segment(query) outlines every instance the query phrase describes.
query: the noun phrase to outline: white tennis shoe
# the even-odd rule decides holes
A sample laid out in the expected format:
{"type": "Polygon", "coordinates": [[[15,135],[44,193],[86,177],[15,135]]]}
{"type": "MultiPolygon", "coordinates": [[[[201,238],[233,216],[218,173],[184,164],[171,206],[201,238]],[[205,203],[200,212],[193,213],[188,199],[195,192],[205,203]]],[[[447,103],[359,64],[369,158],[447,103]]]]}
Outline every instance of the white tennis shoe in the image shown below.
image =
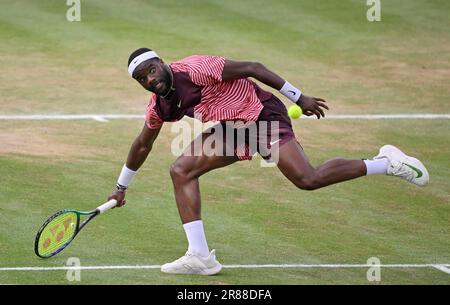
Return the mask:
{"type": "Polygon", "coordinates": [[[427,170],[421,161],[405,154],[399,149],[394,146],[390,145],[386,145],[381,147],[378,155],[373,159],[387,158],[389,162],[387,170],[387,175],[397,176],[409,182],[417,185],[422,187],[427,185],[429,181],[429,175],[427,170]]]}
{"type": "Polygon", "coordinates": [[[202,257],[188,251],[185,255],[178,259],[173,262],[165,264],[160,268],[163,273],[180,274],[186,274],[209,275],[213,275],[218,273],[222,270],[222,265],[216,260],[215,251],[213,249],[207,257],[202,257]]]}

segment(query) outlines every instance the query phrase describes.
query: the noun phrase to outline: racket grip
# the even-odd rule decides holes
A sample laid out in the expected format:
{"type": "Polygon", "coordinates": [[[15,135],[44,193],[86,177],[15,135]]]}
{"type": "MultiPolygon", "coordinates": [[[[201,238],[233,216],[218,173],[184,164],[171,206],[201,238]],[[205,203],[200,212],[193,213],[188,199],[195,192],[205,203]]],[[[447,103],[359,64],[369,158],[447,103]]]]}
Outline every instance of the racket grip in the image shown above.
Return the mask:
{"type": "Polygon", "coordinates": [[[117,205],[117,201],[116,199],[112,199],[107,202],[99,206],[97,209],[99,212],[99,214],[101,214],[110,209],[116,206],[117,205]]]}

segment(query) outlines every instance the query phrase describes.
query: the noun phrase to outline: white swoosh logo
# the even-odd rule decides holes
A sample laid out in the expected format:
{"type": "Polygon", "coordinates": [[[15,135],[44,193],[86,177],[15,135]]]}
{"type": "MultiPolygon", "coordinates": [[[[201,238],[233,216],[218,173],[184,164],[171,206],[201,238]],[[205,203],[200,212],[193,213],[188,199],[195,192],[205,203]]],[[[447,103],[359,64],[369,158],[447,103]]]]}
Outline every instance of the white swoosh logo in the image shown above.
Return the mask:
{"type": "Polygon", "coordinates": [[[278,140],[270,142],[271,147],[272,146],[280,141],[282,139],[278,139],[278,140]]]}

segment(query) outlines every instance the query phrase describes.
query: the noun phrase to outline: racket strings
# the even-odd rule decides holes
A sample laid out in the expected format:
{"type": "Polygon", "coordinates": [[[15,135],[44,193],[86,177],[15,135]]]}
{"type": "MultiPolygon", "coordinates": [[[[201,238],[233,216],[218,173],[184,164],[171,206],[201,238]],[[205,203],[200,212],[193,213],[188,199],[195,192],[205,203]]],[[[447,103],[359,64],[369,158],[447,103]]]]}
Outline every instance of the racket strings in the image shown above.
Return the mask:
{"type": "Polygon", "coordinates": [[[77,221],[78,215],[73,212],[64,212],[53,219],[49,222],[47,224],[40,234],[38,244],[38,251],[41,256],[48,256],[53,254],[66,245],[73,237],[76,231],[77,227],[77,221]]]}

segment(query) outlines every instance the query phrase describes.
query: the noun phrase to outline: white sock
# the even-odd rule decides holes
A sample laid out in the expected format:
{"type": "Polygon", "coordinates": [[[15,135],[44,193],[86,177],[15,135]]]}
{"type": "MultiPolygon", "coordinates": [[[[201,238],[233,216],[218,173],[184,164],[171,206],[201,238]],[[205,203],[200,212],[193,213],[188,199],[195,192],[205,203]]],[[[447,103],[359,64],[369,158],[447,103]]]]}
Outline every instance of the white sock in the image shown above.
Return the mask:
{"type": "Polygon", "coordinates": [[[367,160],[363,160],[366,166],[367,170],[367,171],[366,175],[381,174],[387,174],[388,160],[387,158],[381,158],[379,159],[367,160]]]}
{"type": "Polygon", "coordinates": [[[202,220],[196,220],[183,225],[189,244],[188,249],[189,252],[194,253],[200,256],[205,257],[209,256],[210,252],[208,247],[204,231],[203,224],[202,220]]]}

